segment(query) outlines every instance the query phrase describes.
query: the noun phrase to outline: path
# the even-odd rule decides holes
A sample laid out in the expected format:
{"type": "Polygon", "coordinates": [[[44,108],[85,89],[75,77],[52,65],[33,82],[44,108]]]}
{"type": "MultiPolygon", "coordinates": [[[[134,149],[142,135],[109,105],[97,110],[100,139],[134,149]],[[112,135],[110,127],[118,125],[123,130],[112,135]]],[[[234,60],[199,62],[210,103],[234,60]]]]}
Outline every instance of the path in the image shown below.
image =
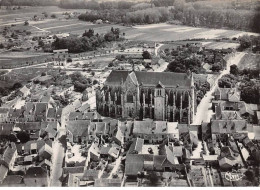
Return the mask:
{"type": "Polygon", "coordinates": [[[192,124],[195,125],[199,125],[203,122],[210,122],[210,119],[213,114],[213,112],[211,109],[211,101],[213,97],[212,95],[218,85],[218,81],[223,75],[231,73],[230,72],[230,66],[234,64],[237,65],[242,58],[245,54],[244,52],[240,52],[233,55],[227,62],[227,69],[222,71],[218,77],[216,79],[213,85],[210,90],[210,91],[207,92],[201,101],[197,108],[197,111],[192,124]]]}
{"type": "Polygon", "coordinates": [[[44,29],[42,29],[36,26],[32,25],[31,26],[41,31],[46,32],[50,32],[44,29]]]}

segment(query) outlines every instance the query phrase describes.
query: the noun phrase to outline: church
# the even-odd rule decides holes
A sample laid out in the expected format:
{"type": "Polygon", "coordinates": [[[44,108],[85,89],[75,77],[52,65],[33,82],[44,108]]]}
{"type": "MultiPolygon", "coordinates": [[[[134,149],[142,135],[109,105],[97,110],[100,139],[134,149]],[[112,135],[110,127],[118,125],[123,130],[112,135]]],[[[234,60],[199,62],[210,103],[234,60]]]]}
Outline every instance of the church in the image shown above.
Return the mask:
{"type": "Polygon", "coordinates": [[[185,73],[161,72],[151,72],[131,71],[114,70],[110,74],[104,84],[104,87],[96,91],[96,106],[97,110],[101,115],[116,118],[128,118],[141,120],[145,118],[150,118],[154,120],[184,123],[191,124],[194,117],[195,107],[195,98],[193,74],[191,72],[185,73]]]}

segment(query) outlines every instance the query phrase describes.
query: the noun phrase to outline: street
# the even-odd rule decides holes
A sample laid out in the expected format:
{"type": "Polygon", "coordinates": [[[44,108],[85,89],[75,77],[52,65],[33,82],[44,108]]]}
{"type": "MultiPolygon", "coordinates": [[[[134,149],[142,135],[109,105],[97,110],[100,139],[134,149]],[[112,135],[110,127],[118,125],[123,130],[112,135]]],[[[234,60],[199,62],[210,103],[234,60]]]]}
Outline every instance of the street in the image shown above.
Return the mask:
{"type": "Polygon", "coordinates": [[[211,109],[211,101],[213,97],[212,95],[213,93],[216,89],[218,85],[218,81],[223,75],[231,73],[230,72],[230,66],[234,64],[237,65],[242,58],[245,54],[244,52],[238,52],[227,61],[227,69],[222,71],[216,79],[214,83],[211,87],[210,91],[207,92],[201,101],[197,108],[197,111],[192,124],[195,125],[199,125],[203,122],[210,122],[210,120],[213,114],[213,112],[211,109]]]}

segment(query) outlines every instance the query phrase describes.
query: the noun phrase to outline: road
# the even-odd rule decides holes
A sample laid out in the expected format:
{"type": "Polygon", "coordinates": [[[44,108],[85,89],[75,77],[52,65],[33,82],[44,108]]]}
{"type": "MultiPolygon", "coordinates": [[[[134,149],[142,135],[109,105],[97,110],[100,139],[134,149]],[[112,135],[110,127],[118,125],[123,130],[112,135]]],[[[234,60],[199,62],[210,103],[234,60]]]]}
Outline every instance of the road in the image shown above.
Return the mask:
{"type": "Polygon", "coordinates": [[[67,115],[63,114],[65,113],[63,111],[61,118],[61,126],[56,130],[58,130],[58,134],[54,141],[53,146],[53,150],[52,163],[52,167],[50,181],[50,187],[61,187],[62,185],[60,178],[62,176],[63,162],[65,154],[65,148],[64,148],[59,140],[60,137],[64,135],[66,135],[66,130],[65,126],[66,122],[65,119],[67,115]]]}
{"type": "Polygon", "coordinates": [[[217,87],[218,81],[223,75],[231,73],[230,72],[230,66],[234,64],[237,65],[242,58],[245,54],[244,52],[237,52],[239,53],[235,53],[227,62],[227,69],[222,71],[218,77],[216,79],[214,83],[211,87],[210,91],[207,92],[201,101],[197,108],[197,111],[192,124],[195,125],[199,125],[203,122],[210,122],[210,118],[212,117],[213,113],[212,109],[211,111],[211,105],[212,107],[211,101],[213,97],[212,95],[215,90],[217,87]]]}

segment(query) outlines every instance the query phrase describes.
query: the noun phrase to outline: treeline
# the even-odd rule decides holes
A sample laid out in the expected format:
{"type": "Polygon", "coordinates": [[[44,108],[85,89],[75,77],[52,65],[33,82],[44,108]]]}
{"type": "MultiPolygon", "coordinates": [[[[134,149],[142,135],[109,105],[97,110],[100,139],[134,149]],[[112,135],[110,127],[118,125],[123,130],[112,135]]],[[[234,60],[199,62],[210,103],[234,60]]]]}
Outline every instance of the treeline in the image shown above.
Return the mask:
{"type": "Polygon", "coordinates": [[[99,19],[111,21],[117,23],[134,24],[132,23],[141,24],[149,24],[162,22],[166,22],[170,17],[170,13],[168,9],[169,8],[161,7],[153,7],[155,8],[150,8],[142,10],[138,10],[130,12],[124,10],[120,10],[108,11],[107,10],[101,11],[87,11],[86,13],[79,15],[79,19],[84,21],[88,21],[92,22],[99,19]]]}
{"type": "Polygon", "coordinates": [[[108,1],[100,2],[100,3],[94,0],[87,1],[83,0],[76,0],[78,1],[72,0],[62,0],[59,6],[62,8],[67,8],[72,9],[70,8],[85,9],[96,10],[115,9],[130,9],[132,5],[136,4],[136,3],[128,1],[108,1]]]}
{"type": "Polygon", "coordinates": [[[250,35],[252,36],[246,35],[244,35],[240,37],[239,36],[238,40],[240,44],[239,48],[238,49],[242,51],[246,49],[251,48],[254,53],[258,52],[259,50],[260,52],[260,36],[256,36],[250,35]]]}
{"type": "MultiPolygon", "coordinates": [[[[56,38],[56,39],[51,45],[51,50],[56,49],[68,49],[69,53],[78,53],[95,50],[96,48],[100,47],[104,47],[106,42],[107,42],[115,41],[123,39],[120,36],[120,32],[119,28],[115,28],[115,30],[112,26],[111,30],[104,35],[100,35],[97,33],[95,34],[93,29],[89,29],[89,30],[84,32],[82,36],[80,38],[72,36],[72,37],[62,39],[60,38],[56,38]]],[[[44,49],[48,49],[48,47],[43,47],[44,49]]]]}
{"type": "Polygon", "coordinates": [[[4,0],[0,1],[0,6],[59,6],[60,3],[59,0],[4,0]]]}

